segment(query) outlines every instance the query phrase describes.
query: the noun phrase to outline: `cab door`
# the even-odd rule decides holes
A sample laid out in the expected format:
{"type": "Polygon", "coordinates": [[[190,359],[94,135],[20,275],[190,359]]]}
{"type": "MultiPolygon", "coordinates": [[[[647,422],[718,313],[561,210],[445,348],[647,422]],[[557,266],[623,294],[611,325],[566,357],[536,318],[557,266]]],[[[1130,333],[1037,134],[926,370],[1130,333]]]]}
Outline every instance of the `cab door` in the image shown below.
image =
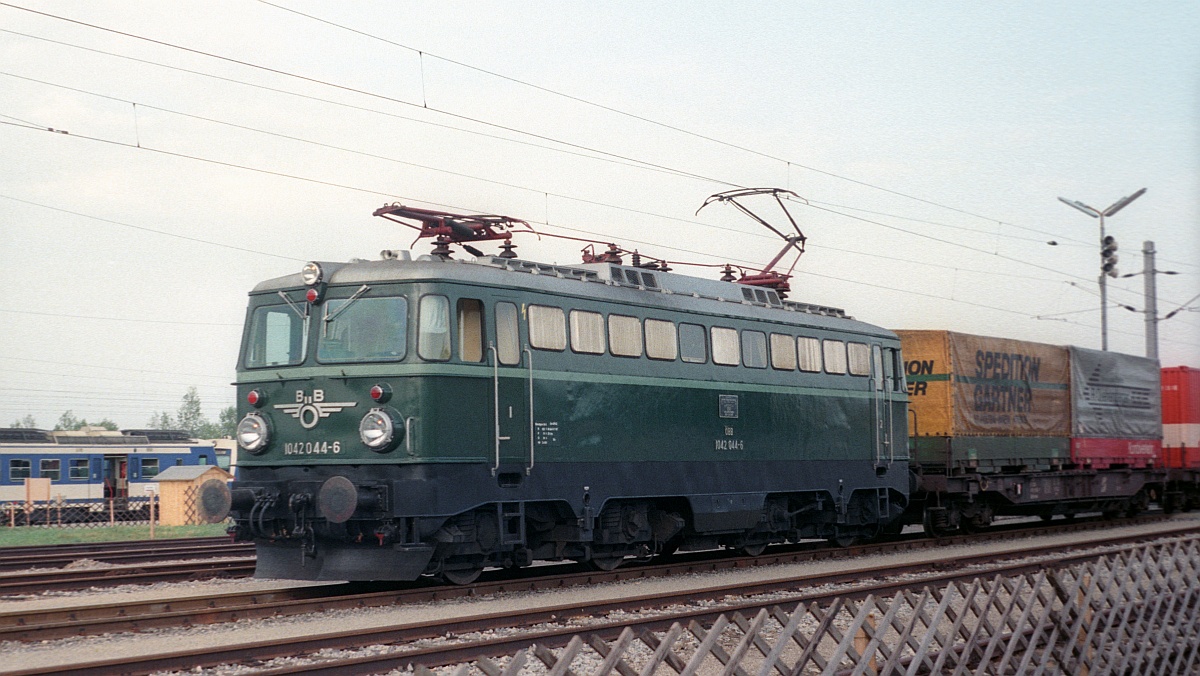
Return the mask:
{"type": "Polygon", "coordinates": [[[494,305],[494,327],[489,344],[489,360],[493,369],[493,435],[494,446],[493,471],[504,481],[511,481],[527,474],[532,469],[532,458],[530,452],[530,417],[529,406],[532,368],[530,353],[522,339],[519,310],[515,301],[499,300],[494,305]]]}
{"type": "Polygon", "coordinates": [[[880,464],[893,461],[895,457],[893,442],[892,395],[891,378],[888,373],[891,360],[884,360],[882,347],[878,344],[872,344],[871,376],[875,461],[880,464]]]}

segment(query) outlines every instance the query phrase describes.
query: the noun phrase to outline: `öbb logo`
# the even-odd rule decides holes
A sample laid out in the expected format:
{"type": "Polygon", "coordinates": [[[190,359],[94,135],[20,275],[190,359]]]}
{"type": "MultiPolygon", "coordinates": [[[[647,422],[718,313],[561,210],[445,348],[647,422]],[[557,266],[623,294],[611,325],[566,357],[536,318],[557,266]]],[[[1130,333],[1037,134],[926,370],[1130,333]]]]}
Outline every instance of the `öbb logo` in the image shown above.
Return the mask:
{"type": "Polygon", "coordinates": [[[312,429],[323,419],[346,408],[355,407],[358,402],[325,402],[324,390],[320,389],[314,389],[311,395],[306,395],[304,390],[297,390],[294,404],[276,404],[275,408],[286,414],[299,420],[301,426],[306,429],[312,429]]]}

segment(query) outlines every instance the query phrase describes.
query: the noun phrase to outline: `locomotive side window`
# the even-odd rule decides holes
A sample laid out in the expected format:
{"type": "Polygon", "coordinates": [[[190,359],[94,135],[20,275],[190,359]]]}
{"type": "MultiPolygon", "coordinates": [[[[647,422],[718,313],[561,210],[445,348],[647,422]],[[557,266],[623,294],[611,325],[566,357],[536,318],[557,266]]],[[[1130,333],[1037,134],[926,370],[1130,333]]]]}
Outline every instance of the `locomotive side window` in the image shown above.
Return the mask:
{"type": "Polygon", "coordinates": [[[888,357],[885,363],[888,364],[889,372],[893,375],[892,388],[895,392],[907,393],[907,387],[901,354],[899,350],[891,349],[887,349],[888,357]]]}
{"type": "Polygon", "coordinates": [[[570,333],[572,350],[579,353],[596,354],[602,354],[606,351],[603,315],[598,313],[576,310],[571,310],[570,315],[570,333]]]}
{"type": "Polygon", "coordinates": [[[41,459],[39,463],[39,477],[43,478],[47,478],[54,482],[61,481],[61,460],[57,459],[41,459]]]}
{"type": "Polygon", "coordinates": [[[612,314],[608,318],[608,323],[610,347],[612,354],[616,356],[633,357],[640,357],[642,353],[642,332],[641,321],[635,317],[612,314]]]}
{"type": "Polygon", "coordinates": [[[69,479],[74,481],[79,480],[87,480],[89,477],[89,472],[88,459],[84,458],[74,458],[69,460],[69,479]]]}
{"type": "Polygon", "coordinates": [[[427,360],[444,361],[449,359],[451,355],[450,326],[449,317],[449,303],[446,297],[438,295],[428,295],[422,297],[420,302],[418,348],[418,355],[427,360]]]}
{"type": "Polygon", "coordinates": [[[702,326],[684,323],[679,325],[679,339],[681,355],[684,362],[697,363],[707,363],[707,352],[705,330],[702,326]]]}
{"type": "Polygon", "coordinates": [[[740,361],[740,350],[738,333],[736,329],[721,327],[711,327],[711,333],[713,360],[716,364],[737,366],[740,361]]]}
{"type": "Polygon", "coordinates": [[[782,334],[771,333],[770,338],[770,350],[771,364],[773,368],[781,370],[795,370],[797,361],[796,358],[796,345],[791,336],[782,334]]]}
{"type": "Polygon", "coordinates": [[[317,348],[317,360],[324,363],[374,361],[399,361],[406,355],[408,313],[407,302],[404,297],[377,297],[373,298],[343,299],[331,299],[325,305],[317,348]]]}
{"type": "Polygon", "coordinates": [[[140,462],[141,478],[146,479],[157,476],[159,472],[159,458],[142,458],[140,462]]]}
{"type": "Polygon", "coordinates": [[[846,373],[847,367],[847,355],[845,343],[839,340],[823,340],[823,353],[825,368],[825,372],[832,374],[842,374],[846,373]]]}
{"type": "MultiPolygon", "coordinates": [[[[678,351],[677,339],[673,322],[648,318],[645,322],[645,339],[647,356],[652,359],[675,361],[678,351]]],[[[700,334],[701,342],[703,338],[702,330],[700,334]]]]}
{"type": "Polygon", "coordinates": [[[19,480],[31,477],[31,460],[27,459],[10,459],[9,464],[9,476],[10,480],[19,480]]]}
{"type": "Polygon", "coordinates": [[[798,364],[800,371],[816,373],[822,371],[822,347],[819,339],[801,336],[797,338],[798,364]]]}
{"type": "Polygon", "coordinates": [[[849,374],[857,376],[869,376],[871,373],[871,366],[870,347],[866,344],[854,342],[847,343],[848,351],[848,360],[849,374]]]}
{"type": "Polygon", "coordinates": [[[304,361],[307,330],[307,320],[297,315],[291,308],[283,305],[257,307],[252,314],[246,358],[247,368],[298,364],[304,361]]]}
{"type": "Polygon", "coordinates": [[[501,364],[510,365],[519,364],[520,358],[518,318],[516,305],[508,302],[498,302],[495,307],[496,339],[497,356],[501,364]]]}
{"type": "Polygon", "coordinates": [[[561,351],[565,349],[566,343],[565,317],[562,308],[536,305],[529,305],[528,310],[529,340],[532,347],[540,349],[561,351]]]}
{"type": "Polygon", "coordinates": [[[484,353],[483,344],[483,307],[481,301],[474,299],[460,299],[457,304],[459,347],[460,360],[468,362],[482,362],[484,353]]]}
{"type": "Polygon", "coordinates": [[[755,331],[743,331],[742,336],[742,364],[750,368],[764,369],[767,365],[767,342],[765,333],[755,331]]]}

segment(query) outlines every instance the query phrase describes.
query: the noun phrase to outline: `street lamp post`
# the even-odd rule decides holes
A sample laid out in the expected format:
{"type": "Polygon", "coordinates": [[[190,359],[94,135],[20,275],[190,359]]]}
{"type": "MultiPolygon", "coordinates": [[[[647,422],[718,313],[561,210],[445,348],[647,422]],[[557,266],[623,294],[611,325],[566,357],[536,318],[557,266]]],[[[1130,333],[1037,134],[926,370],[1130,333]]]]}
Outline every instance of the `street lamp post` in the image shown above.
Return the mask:
{"type": "Polygon", "coordinates": [[[1111,276],[1115,278],[1118,274],[1116,267],[1117,257],[1115,253],[1117,248],[1115,239],[1105,235],[1105,218],[1112,216],[1146,192],[1147,188],[1142,188],[1136,192],[1117,201],[1104,210],[1099,210],[1076,200],[1069,200],[1063,197],[1057,197],[1060,201],[1094,218],[1098,218],[1100,227],[1101,267],[1098,280],[1099,284],[1101,304],[1101,346],[1104,351],[1108,351],[1107,322],[1107,292],[1106,277],[1111,276]]]}

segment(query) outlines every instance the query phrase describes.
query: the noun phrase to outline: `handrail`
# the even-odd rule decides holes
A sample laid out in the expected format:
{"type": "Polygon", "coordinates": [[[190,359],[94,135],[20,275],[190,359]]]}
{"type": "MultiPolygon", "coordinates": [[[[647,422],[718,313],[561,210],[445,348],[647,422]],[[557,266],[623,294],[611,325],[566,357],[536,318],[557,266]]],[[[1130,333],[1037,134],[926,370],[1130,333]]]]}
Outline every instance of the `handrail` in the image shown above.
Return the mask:
{"type": "Polygon", "coordinates": [[[491,470],[491,475],[496,476],[500,464],[500,455],[501,451],[500,444],[501,440],[500,429],[498,363],[498,354],[493,342],[488,342],[488,349],[492,359],[493,371],[493,392],[494,414],[494,464],[491,470]]]}
{"type": "Polygon", "coordinates": [[[404,422],[405,432],[405,438],[406,452],[409,456],[413,456],[412,445],[411,424],[415,419],[414,417],[410,416],[405,418],[404,422]]]}
{"type": "Polygon", "coordinates": [[[529,387],[529,442],[530,446],[529,463],[525,471],[526,475],[530,474],[535,462],[535,435],[534,412],[534,373],[532,359],[532,352],[528,346],[522,349],[527,356],[527,360],[529,387]]]}

